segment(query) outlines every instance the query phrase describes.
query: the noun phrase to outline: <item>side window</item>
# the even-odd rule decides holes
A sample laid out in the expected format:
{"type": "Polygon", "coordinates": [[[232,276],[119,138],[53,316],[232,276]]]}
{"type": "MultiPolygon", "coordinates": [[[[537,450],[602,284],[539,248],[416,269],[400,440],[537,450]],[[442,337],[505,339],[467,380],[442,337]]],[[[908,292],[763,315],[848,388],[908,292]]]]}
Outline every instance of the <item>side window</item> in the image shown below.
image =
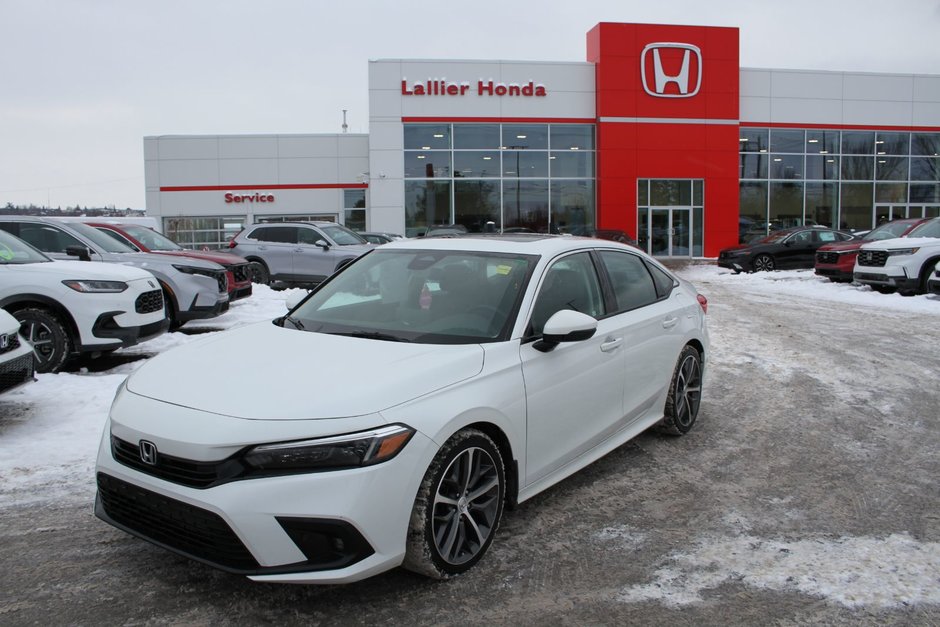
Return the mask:
{"type": "Polygon", "coordinates": [[[833,242],[837,240],[837,233],[830,231],[819,231],[815,234],[817,234],[818,240],[822,242],[833,242]]]}
{"type": "Polygon", "coordinates": [[[312,245],[321,240],[327,241],[325,237],[313,228],[302,227],[298,229],[298,241],[299,243],[312,245]]]}
{"type": "Polygon", "coordinates": [[[130,247],[136,250],[140,250],[133,243],[120,234],[107,228],[98,227],[97,230],[107,235],[120,243],[130,247]]]}
{"type": "Polygon", "coordinates": [[[65,253],[67,246],[85,246],[82,242],[55,227],[43,224],[22,223],[20,227],[19,237],[43,252],[50,253],[65,253]]]}
{"type": "Polygon", "coordinates": [[[843,233],[836,233],[836,236],[839,241],[846,241],[854,238],[851,237],[853,236],[843,233]]]}
{"type": "Polygon", "coordinates": [[[673,276],[672,276],[657,266],[647,261],[646,265],[652,276],[656,289],[657,294],[660,299],[668,297],[676,286],[677,283],[673,276]]]}
{"type": "MultiPolygon", "coordinates": [[[[609,275],[616,299],[618,312],[627,311],[653,303],[659,298],[654,280],[642,259],[638,256],[632,254],[613,251],[601,251],[600,254],[609,275]]],[[[671,290],[672,281],[670,277],[669,282],[671,290]]]]}
{"type": "Polygon", "coordinates": [[[557,261],[547,270],[533,308],[528,335],[540,335],[546,321],[555,313],[561,310],[574,310],[598,318],[605,314],[603,298],[597,274],[589,252],[569,255],[557,261]]]}
{"type": "Polygon", "coordinates": [[[791,236],[790,241],[795,244],[806,244],[812,241],[813,231],[800,231],[791,236]]]}
{"type": "Polygon", "coordinates": [[[258,228],[247,237],[261,241],[280,243],[297,243],[297,227],[289,226],[271,226],[258,228]]]}

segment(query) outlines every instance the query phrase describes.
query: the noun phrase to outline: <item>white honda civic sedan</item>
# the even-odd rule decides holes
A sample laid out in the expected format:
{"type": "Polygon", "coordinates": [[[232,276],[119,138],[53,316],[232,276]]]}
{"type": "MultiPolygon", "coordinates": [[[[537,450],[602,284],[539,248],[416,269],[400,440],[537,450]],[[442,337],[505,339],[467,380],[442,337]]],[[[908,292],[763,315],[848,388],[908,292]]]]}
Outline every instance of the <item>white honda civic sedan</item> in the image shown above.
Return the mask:
{"type": "Polygon", "coordinates": [[[369,252],[326,281],[284,317],[211,336],[156,356],[128,377],[116,395],[101,442],[97,465],[97,515],[112,525],[190,558],[260,581],[306,583],[351,582],[400,566],[440,579],[466,571],[483,557],[494,538],[505,505],[525,501],[655,425],[676,435],[688,432],[697,418],[709,345],[705,319],[707,301],[696,289],[635,248],[601,240],[539,235],[482,236],[393,242],[369,252]]]}

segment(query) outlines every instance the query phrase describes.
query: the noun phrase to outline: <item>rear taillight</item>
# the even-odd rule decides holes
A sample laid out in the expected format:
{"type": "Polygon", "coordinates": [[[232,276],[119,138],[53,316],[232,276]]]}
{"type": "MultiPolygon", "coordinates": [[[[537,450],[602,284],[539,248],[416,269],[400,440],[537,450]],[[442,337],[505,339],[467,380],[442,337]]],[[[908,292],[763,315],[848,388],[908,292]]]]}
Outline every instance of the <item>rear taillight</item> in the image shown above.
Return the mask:
{"type": "Polygon", "coordinates": [[[706,297],[701,294],[697,294],[697,300],[701,307],[703,311],[703,313],[707,314],[708,302],[706,297]]]}

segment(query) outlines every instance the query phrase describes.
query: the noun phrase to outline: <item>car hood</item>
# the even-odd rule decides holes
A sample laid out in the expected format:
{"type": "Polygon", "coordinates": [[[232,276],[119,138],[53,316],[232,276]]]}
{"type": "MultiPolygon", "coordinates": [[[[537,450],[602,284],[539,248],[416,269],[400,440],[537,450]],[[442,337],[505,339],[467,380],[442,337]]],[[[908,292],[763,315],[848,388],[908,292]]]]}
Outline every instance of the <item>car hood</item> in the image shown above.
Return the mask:
{"type": "Polygon", "coordinates": [[[868,243],[862,246],[863,249],[887,250],[898,249],[915,248],[925,246],[940,247],[940,238],[924,237],[919,238],[901,237],[868,243]]]}
{"type": "Polygon", "coordinates": [[[0,267],[7,268],[23,277],[56,277],[62,280],[110,280],[129,281],[145,279],[153,279],[153,275],[137,267],[66,260],[55,260],[57,261],[23,264],[6,264],[0,267]]]}
{"type": "Polygon", "coordinates": [[[219,264],[209,261],[194,258],[176,259],[163,254],[153,253],[106,253],[102,255],[103,260],[114,263],[133,266],[146,269],[150,266],[166,271],[170,264],[185,265],[210,270],[224,270],[219,264]]]}
{"type": "Polygon", "coordinates": [[[303,420],[349,417],[375,413],[477,375],[483,367],[484,349],[479,345],[436,345],[403,343],[337,336],[282,328],[268,321],[218,334],[177,348],[151,359],[128,378],[126,387],[130,392],[165,402],[216,414],[251,420],[303,420]]]}
{"type": "Polygon", "coordinates": [[[852,240],[844,242],[837,242],[825,244],[819,247],[818,251],[822,252],[833,251],[850,251],[859,250],[864,243],[867,243],[860,240],[852,240]]]}
{"type": "Polygon", "coordinates": [[[185,250],[179,251],[150,251],[154,254],[183,257],[203,260],[223,265],[236,265],[248,263],[246,259],[240,256],[230,253],[211,251],[185,250]]]}

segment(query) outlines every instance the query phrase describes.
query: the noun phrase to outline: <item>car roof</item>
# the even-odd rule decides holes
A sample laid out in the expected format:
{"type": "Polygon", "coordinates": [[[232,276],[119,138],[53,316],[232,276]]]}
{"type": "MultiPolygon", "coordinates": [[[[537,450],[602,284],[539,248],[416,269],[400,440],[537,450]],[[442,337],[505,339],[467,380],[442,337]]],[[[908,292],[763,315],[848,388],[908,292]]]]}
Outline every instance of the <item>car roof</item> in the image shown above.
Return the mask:
{"type": "Polygon", "coordinates": [[[338,226],[343,226],[338,223],[330,221],[286,221],[282,222],[268,222],[254,223],[246,226],[245,229],[260,226],[268,227],[271,226],[331,226],[329,225],[338,226]]]}
{"type": "Polygon", "coordinates": [[[382,246],[382,250],[469,250],[487,252],[542,255],[553,256],[567,251],[588,248],[601,248],[628,251],[636,253],[638,249],[614,241],[591,238],[560,235],[515,233],[517,234],[489,234],[473,233],[454,238],[420,238],[394,241],[382,246]]]}

